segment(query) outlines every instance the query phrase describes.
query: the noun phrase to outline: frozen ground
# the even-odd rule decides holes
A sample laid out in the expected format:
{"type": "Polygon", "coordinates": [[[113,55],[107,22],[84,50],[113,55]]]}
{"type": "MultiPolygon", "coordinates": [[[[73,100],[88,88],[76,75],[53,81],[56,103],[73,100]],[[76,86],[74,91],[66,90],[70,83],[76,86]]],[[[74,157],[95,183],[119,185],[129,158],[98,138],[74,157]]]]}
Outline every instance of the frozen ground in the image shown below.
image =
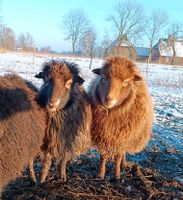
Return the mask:
{"type": "MultiPolygon", "coordinates": [[[[137,163],[145,167],[151,168],[156,171],[162,174],[168,178],[178,180],[183,184],[183,66],[173,66],[153,64],[143,64],[137,63],[148,83],[150,92],[153,98],[155,110],[155,116],[153,128],[154,133],[153,137],[143,152],[135,155],[129,155],[127,159],[137,163]]],[[[33,81],[38,87],[42,82],[33,77],[41,68],[41,64],[47,60],[53,58],[58,58],[58,56],[48,55],[39,55],[16,53],[5,53],[0,55],[0,75],[7,73],[14,72],[27,79],[33,81]]],[[[85,58],[73,58],[65,57],[65,59],[75,62],[79,65],[83,78],[87,80],[85,83],[85,88],[87,89],[89,83],[93,76],[92,72],[88,69],[89,63],[89,59],[85,58]]],[[[92,68],[100,67],[103,61],[99,59],[95,59],[93,62],[92,68]]],[[[179,193],[183,196],[183,193],[179,193]]]]}

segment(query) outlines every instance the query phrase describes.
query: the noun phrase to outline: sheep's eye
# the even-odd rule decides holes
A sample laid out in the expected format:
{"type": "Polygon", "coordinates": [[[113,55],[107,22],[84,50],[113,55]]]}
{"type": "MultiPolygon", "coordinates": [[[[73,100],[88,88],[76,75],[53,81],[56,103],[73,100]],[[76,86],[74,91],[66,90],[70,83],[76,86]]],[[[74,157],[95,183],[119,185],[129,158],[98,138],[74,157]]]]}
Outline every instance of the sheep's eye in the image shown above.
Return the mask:
{"type": "Polygon", "coordinates": [[[106,78],[105,77],[101,77],[102,82],[105,82],[106,80],[106,78]]]}
{"type": "Polygon", "coordinates": [[[130,82],[128,80],[124,80],[122,84],[125,88],[128,84],[130,82]]]}

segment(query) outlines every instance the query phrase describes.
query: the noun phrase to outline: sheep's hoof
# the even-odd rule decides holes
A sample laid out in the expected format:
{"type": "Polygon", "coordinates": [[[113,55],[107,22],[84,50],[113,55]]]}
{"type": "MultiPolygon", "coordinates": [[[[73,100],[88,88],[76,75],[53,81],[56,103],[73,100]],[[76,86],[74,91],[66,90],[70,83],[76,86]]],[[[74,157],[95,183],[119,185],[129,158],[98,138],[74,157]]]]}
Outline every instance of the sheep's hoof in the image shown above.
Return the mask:
{"type": "Polygon", "coordinates": [[[104,180],[104,175],[102,174],[103,175],[100,174],[96,177],[100,180],[104,180]]]}
{"type": "Polygon", "coordinates": [[[45,182],[46,177],[41,177],[39,182],[41,183],[41,184],[45,182]]]}
{"type": "Polygon", "coordinates": [[[36,185],[37,184],[37,180],[35,179],[31,181],[34,182],[32,183],[36,185]]]}
{"type": "Polygon", "coordinates": [[[115,175],[115,180],[119,180],[120,179],[120,175],[115,175]]]}
{"type": "Polygon", "coordinates": [[[45,181],[46,180],[40,180],[40,184],[43,184],[45,181]]]}
{"type": "Polygon", "coordinates": [[[123,170],[127,168],[127,166],[128,166],[126,161],[122,161],[124,162],[121,162],[121,169],[123,169],[123,170]]]}
{"type": "Polygon", "coordinates": [[[31,182],[34,184],[38,183],[37,182],[37,180],[35,176],[31,176],[31,182]]]}
{"type": "Polygon", "coordinates": [[[67,181],[67,179],[66,175],[62,175],[64,176],[61,176],[61,182],[63,182],[63,183],[67,181]]]}

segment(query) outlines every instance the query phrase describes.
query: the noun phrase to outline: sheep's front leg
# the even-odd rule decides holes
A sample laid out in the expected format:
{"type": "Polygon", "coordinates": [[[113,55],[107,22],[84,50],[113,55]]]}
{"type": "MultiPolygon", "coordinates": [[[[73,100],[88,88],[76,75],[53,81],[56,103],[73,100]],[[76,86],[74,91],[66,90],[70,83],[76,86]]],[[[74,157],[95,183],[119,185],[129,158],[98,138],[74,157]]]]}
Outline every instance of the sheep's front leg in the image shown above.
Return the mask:
{"type": "Polygon", "coordinates": [[[61,162],[61,172],[60,170],[61,174],[61,180],[62,182],[66,182],[67,180],[66,169],[66,165],[68,160],[67,159],[67,155],[65,155],[67,154],[63,155],[61,162]]]}
{"type": "Polygon", "coordinates": [[[98,177],[101,179],[104,179],[105,174],[106,170],[106,166],[107,156],[105,155],[101,155],[100,158],[100,162],[99,173],[98,177]]]}
{"type": "Polygon", "coordinates": [[[126,159],[126,155],[125,151],[123,152],[122,153],[121,164],[121,168],[124,169],[127,167],[126,159]]]}
{"type": "Polygon", "coordinates": [[[29,163],[29,170],[30,176],[33,182],[36,183],[37,182],[34,170],[33,164],[33,160],[32,159],[29,163]]]}
{"type": "Polygon", "coordinates": [[[43,166],[41,176],[40,181],[42,184],[45,180],[48,174],[48,172],[50,168],[51,162],[51,158],[52,158],[50,153],[47,153],[44,158],[43,161],[43,166]]]}
{"type": "Polygon", "coordinates": [[[120,179],[120,168],[123,155],[124,154],[118,153],[115,157],[115,179],[120,179]]]}

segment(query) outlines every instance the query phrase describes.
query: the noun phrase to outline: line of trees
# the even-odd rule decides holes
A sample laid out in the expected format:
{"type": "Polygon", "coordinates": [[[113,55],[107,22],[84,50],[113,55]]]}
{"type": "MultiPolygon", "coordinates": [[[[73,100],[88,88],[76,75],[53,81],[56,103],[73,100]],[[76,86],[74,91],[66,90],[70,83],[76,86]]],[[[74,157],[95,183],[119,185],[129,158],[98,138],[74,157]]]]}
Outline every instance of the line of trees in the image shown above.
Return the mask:
{"type": "Polygon", "coordinates": [[[99,42],[97,39],[97,32],[95,27],[91,25],[90,21],[87,15],[81,10],[72,10],[67,13],[63,18],[62,25],[62,30],[65,30],[65,39],[71,41],[72,45],[72,53],[74,54],[78,53],[92,57],[95,55],[103,57],[107,54],[107,49],[111,46],[112,42],[116,39],[118,40],[118,46],[120,46],[127,37],[132,46],[142,45],[144,40],[148,43],[148,46],[150,50],[149,60],[151,61],[152,51],[153,47],[159,39],[163,36],[167,38],[168,34],[173,36],[175,40],[175,38],[183,33],[183,24],[176,22],[171,22],[168,13],[162,10],[157,9],[146,15],[143,6],[134,0],[120,0],[116,5],[113,13],[107,17],[107,21],[109,22],[110,28],[108,32],[108,37],[104,37],[103,41],[99,42]]]}
{"type": "MultiPolygon", "coordinates": [[[[143,45],[145,40],[150,50],[149,61],[151,61],[152,51],[153,47],[159,39],[163,36],[167,38],[169,34],[173,36],[172,42],[173,56],[176,57],[175,46],[175,38],[183,34],[183,25],[178,22],[170,21],[170,17],[165,11],[157,9],[152,11],[151,13],[145,14],[145,11],[142,5],[138,3],[134,0],[120,0],[115,6],[113,11],[110,15],[106,17],[109,27],[105,34],[104,38],[99,40],[96,27],[91,23],[88,16],[84,11],[80,9],[70,10],[63,18],[60,28],[64,32],[65,36],[65,40],[69,40],[71,42],[72,50],[71,54],[77,54],[87,56],[91,58],[90,67],[92,63],[92,59],[94,56],[103,57],[107,55],[110,48],[114,40],[118,40],[118,48],[127,37],[132,47],[139,45],[143,45]]],[[[18,36],[16,36],[13,30],[4,24],[0,24],[0,48],[12,50],[16,49],[26,51],[33,51],[37,50],[34,43],[34,40],[31,34],[27,32],[26,33],[22,33],[18,36]]],[[[52,52],[51,47],[46,45],[39,50],[47,53],[52,52]]]]}
{"type": "Polygon", "coordinates": [[[34,51],[36,49],[35,47],[33,38],[31,34],[27,32],[23,33],[21,33],[17,38],[13,30],[7,26],[3,24],[0,24],[0,47],[1,49],[12,50],[32,51],[34,51]]]}

